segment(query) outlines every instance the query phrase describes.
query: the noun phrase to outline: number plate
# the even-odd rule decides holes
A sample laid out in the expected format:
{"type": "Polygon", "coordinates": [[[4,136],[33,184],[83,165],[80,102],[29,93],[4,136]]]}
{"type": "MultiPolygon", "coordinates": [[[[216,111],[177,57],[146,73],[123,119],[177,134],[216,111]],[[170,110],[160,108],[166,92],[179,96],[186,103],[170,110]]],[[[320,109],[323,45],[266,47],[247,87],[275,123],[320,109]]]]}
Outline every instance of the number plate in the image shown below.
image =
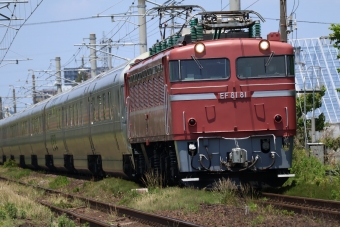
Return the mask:
{"type": "Polygon", "coordinates": [[[220,92],[222,93],[218,93],[218,99],[227,99],[232,98],[230,99],[243,98],[247,98],[247,94],[248,96],[247,92],[220,92]]]}

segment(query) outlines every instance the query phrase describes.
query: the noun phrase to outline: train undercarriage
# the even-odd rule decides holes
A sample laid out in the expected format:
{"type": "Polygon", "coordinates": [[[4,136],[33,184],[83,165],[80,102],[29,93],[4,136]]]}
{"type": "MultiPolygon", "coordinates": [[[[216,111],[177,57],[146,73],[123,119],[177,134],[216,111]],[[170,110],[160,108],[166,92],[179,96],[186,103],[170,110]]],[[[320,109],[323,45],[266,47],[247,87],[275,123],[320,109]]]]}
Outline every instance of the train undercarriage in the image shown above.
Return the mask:
{"type": "MultiPolygon", "coordinates": [[[[131,144],[132,154],[123,155],[122,160],[122,171],[117,174],[121,176],[123,172],[127,177],[138,181],[147,175],[150,177],[157,178],[163,185],[176,185],[181,184],[186,186],[203,187],[211,186],[221,178],[230,179],[237,185],[244,184],[249,184],[257,188],[272,187],[280,187],[290,176],[288,168],[270,168],[276,165],[274,152],[261,153],[261,157],[242,158],[246,161],[241,164],[242,156],[242,152],[247,152],[242,148],[234,149],[224,149],[232,152],[226,152],[223,156],[219,153],[219,159],[212,157],[218,154],[212,150],[209,154],[207,146],[200,148],[204,151],[192,150],[198,144],[193,141],[167,141],[165,142],[139,143],[131,144]],[[258,160],[262,163],[262,167],[254,167],[258,160]],[[264,163],[267,156],[273,159],[264,163]],[[234,155],[240,153],[239,160],[234,155]]],[[[83,173],[74,168],[74,159],[73,155],[64,155],[64,168],[56,168],[54,165],[53,155],[45,155],[45,162],[43,168],[38,161],[37,155],[31,155],[31,161],[29,165],[26,165],[24,155],[20,155],[20,166],[35,169],[44,168],[53,171],[60,171],[72,173],[83,173]]],[[[107,173],[103,171],[101,155],[87,155],[87,166],[90,174],[97,176],[116,175],[113,173],[107,173]]],[[[208,143],[211,149],[217,141],[211,140],[203,143],[208,143]]],[[[9,158],[14,160],[14,156],[7,157],[3,155],[2,160],[3,164],[9,158]]],[[[283,145],[278,144],[279,147],[283,145]]]]}

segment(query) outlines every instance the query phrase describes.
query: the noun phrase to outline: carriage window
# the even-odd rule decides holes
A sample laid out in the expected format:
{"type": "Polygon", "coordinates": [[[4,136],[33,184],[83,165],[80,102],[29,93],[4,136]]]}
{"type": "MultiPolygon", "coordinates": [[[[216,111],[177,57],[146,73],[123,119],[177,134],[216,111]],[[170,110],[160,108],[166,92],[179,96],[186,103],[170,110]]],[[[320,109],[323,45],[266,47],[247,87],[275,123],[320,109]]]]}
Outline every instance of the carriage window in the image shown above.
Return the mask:
{"type": "Polygon", "coordinates": [[[81,123],[79,124],[83,125],[83,112],[82,107],[83,109],[82,102],[81,100],[80,102],[80,121],[81,123]]]}
{"type": "Polygon", "coordinates": [[[108,92],[108,98],[109,112],[110,118],[112,121],[113,117],[113,110],[114,112],[113,108],[112,99],[111,92],[108,92]]]}
{"type": "Polygon", "coordinates": [[[275,56],[275,55],[271,57],[270,56],[260,57],[248,57],[238,58],[236,61],[237,73],[237,77],[241,79],[250,78],[256,78],[277,77],[294,76],[294,56],[275,56]]]}
{"type": "Polygon", "coordinates": [[[92,111],[92,122],[98,121],[97,120],[97,119],[96,116],[97,118],[95,104],[95,99],[96,98],[92,97],[92,103],[91,101],[92,111]]]}
{"type": "Polygon", "coordinates": [[[103,120],[106,120],[106,105],[107,107],[106,103],[106,99],[105,94],[106,93],[102,94],[102,101],[103,105],[102,103],[103,111],[102,109],[103,115],[103,120]]]}
{"type": "Polygon", "coordinates": [[[193,57],[193,59],[189,60],[170,61],[169,67],[170,69],[170,79],[172,82],[179,81],[204,80],[209,80],[228,79],[230,76],[230,64],[229,60],[225,58],[213,59],[198,59],[193,57]]]}
{"type": "Polygon", "coordinates": [[[99,96],[101,95],[97,96],[97,108],[98,112],[97,110],[98,118],[97,116],[98,121],[101,121],[102,120],[101,113],[102,109],[102,105],[101,96],[99,96]]]}

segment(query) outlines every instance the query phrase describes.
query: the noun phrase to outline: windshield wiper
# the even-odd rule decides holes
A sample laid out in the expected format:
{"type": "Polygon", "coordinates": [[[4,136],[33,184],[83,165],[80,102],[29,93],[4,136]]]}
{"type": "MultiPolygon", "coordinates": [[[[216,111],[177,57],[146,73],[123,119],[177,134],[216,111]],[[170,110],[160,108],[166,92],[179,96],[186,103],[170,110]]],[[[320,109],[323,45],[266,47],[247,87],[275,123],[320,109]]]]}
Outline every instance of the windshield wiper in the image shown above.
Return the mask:
{"type": "Polygon", "coordinates": [[[195,61],[199,68],[199,69],[203,69],[203,67],[199,62],[195,56],[191,55],[192,59],[195,61]]]}
{"type": "Polygon", "coordinates": [[[266,67],[269,66],[270,63],[272,59],[275,54],[275,53],[276,52],[272,51],[266,63],[265,64],[266,67]]]}

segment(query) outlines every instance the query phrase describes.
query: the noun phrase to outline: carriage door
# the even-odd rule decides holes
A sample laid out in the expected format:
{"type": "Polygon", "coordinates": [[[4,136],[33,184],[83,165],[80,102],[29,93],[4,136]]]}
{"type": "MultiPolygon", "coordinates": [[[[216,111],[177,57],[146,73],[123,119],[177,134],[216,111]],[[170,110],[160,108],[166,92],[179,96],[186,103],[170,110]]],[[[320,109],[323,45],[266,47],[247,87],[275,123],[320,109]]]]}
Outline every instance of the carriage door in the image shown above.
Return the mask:
{"type": "Polygon", "coordinates": [[[68,127],[69,121],[69,116],[70,118],[67,105],[64,104],[67,103],[68,97],[69,97],[68,95],[65,101],[63,106],[62,107],[62,134],[64,146],[65,152],[67,153],[69,152],[68,149],[66,141],[66,135],[65,131],[68,127]]]}
{"type": "Polygon", "coordinates": [[[88,90],[87,94],[88,93],[89,94],[88,97],[88,114],[89,120],[88,118],[89,126],[89,132],[88,136],[91,149],[94,154],[95,150],[95,147],[92,138],[92,128],[95,122],[95,100],[95,95],[92,95],[94,90],[95,90],[96,84],[97,83],[95,83],[92,89],[91,89],[89,85],[88,90]],[[92,91],[89,92],[89,90],[92,90],[92,91]]]}

